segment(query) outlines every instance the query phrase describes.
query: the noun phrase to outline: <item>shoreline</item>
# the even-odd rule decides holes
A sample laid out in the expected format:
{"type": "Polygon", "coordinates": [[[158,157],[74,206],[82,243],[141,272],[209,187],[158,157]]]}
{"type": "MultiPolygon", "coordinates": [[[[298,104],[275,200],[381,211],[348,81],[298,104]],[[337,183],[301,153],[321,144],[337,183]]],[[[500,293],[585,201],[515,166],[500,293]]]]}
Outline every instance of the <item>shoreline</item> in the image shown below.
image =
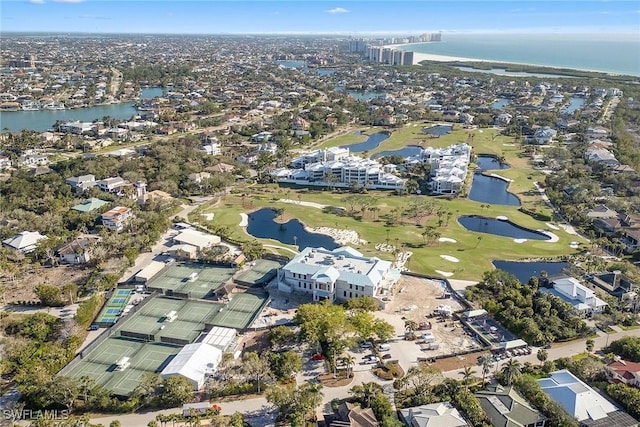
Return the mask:
{"type": "MultiPolygon", "coordinates": [[[[472,62],[498,64],[509,65],[518,65],[530,67],[539,67],[551,70],[568,70],[580,72],[585,72],[602,74],[613,77],[626,76],[633,78],[637,78],[637,76],[581,68],[571,68],[522,62],[512,62],[499,60],[483,59],[470,58],[464,57],[433,54],[417,52],[413,52],[413,65],[420,65],[420,62],[424,61],[445,62],[472,62]]],[[[558,74],[559,77],[576,77],[569,74],[558,74]]],[[[491,70],[477,69],[477,72],[481,72],[492,73],[491,70]]],[[[532,73],[527,71],[511,71],[515,73],[519,72],[532,73]]],[[[510,72],[506,69],[496,68],[499,70],[503,70],[506,72],[510,72]]],[[[412,51],[405,49],[401,49],[405,51],[412,52],[412,51]]]]}

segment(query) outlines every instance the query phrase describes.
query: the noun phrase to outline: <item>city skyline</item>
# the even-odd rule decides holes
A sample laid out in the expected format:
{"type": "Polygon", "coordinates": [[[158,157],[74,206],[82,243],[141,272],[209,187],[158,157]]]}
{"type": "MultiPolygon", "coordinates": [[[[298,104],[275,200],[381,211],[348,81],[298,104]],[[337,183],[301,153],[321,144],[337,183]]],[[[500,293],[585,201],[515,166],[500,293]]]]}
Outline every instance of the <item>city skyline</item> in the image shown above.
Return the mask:
{"type": "Polygon", "coordinates": [[[572,1],[564,2],[536,1],[424,1],[402,2],[380,1],[205,1],[156,1],[38,0],[4,0],[0,2],[1,14],[1,27],[3,32],[133,33],[152,34],[401,34],[437,31],[450,32],[560,32],[565,33],[602,32],[639,34],[640,7],[637,3],[625,1],[572,1]]]}

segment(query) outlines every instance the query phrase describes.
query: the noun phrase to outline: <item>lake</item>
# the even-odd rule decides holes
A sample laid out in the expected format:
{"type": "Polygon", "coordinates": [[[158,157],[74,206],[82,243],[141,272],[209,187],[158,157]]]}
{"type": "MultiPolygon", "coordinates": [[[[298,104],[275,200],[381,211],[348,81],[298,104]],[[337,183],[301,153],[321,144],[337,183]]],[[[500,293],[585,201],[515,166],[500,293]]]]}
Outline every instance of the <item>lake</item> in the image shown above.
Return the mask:
{"type": "Polygon", "coordinates": [[[586,102],[586,98],[580,97],[571,97],[569,105],[563,109],[561,111],[562,114],[570,114],[579,109],[583,107],[586,102]]]}
{"type": "Polygon", "coordinates": [[[507,220],[501,220],[473,215],[468,216],[462,216],[458,218],[458,222],[467,230],[517,239],[540,240],[549,240],[550,237],[542,233],[519,226],[507,220]]]}
{"type": "Polygon", "coordinates": [[[127,120],[137,113],[137,110],[133,107],[133,103],[128,103],[110,104],[77,109],[57,110],[19,111],[6,111],[0,112],[0,129],[6,128],[11,132],[16,132],[25,129],[43,132],[52,128],[57,120],[68,121],[77,121],[90,122],[108,116],[120,120],[127,120]]]}
{"type": "Polygon", "coordinates": [[[509,104],[509,99],[504,98],[500,98],[502,99],[499,99],[492,104],[492,109],[499,110],[503,108],[509,104]]]}
{"type": "Polygon", "coordinates": [[[351,91],[347,91],[347,94],[352,97],[358,100],[361,100],[366,101],[378,98],[385,95],[385,93],[383,92],[369,92],[351,91]]]}
{"type": "Polygon", "coordinates": [[[412,157],[420,155],[424,149],[422,147],[413,145],[409,145],[397,150],[384,151],[376,153],[371,156],[372,159],[384,157],[389,156],[400,156],[404,158],[412,157]]]}
{"type": "Polygon", "coordinates": [[[385,140],[389,138],[390,134],[386,132],[378,132],[369,136],[364,142],[347,145],[341,146],[343,148],[349,148],[351,153],[356,153],[360,152],[369,151],[376,148],[385,140]]]}
{"type": "MultiPolygon", "coordinates": [[[[477,171],[474,175],[468,198],[475,201],[495,205],[520,206],[520,201],[518,197],[508,191],[509,182],[498,178],[485,175],[477,171]]],[[[511,168],[508,164],[499,162],[496,157],[490,156],[478,156],[474,162],[479,166],[479,170],[502,170],[511,168]]]]}
{"type": "Polygon", "coordinates": [[[273,239],[285,244],[296,245],[302,250],[307,247],[323,247],[330,250],[339,247],[335,240],[329,236],[322,234],[309,232],[305,230],[304,225],[296,219],[292,219],[285,223],[281,224],[274,221],[278,214],[275,210],[267,208],[263,208],[248,214],[248,221],[247,232],[254,237],[273,239]],[[297,239],[294,243],[294,235],[297,239]]]}
{"type": "Polygon", "coordinates": [[[507,261],[497,260],[492,262],[496,268],[516,276],[521,283],[527,283],[532,276],[540,276],[541,272],[544,271],[550,276],[561,273],[563,269],[570,264],[567,262],[536,262],[514,261],[507,261]]]}
{"type": "Polygon", "coordinates": [[[425,133],[438,137],[443,136],[449,134],[452,130],[452,126],[448,125],[437,125],[423,130],[423,133],[425,133]]]}

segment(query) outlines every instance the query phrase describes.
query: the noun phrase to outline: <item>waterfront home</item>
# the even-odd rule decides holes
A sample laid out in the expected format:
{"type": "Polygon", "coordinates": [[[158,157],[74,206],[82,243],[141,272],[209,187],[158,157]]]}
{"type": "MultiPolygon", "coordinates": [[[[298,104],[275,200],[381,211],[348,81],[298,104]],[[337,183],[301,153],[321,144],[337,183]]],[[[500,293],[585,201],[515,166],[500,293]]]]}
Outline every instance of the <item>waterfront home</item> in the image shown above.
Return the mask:
{"type": "Polygon", "coordinates": [[[584,316],[590,316],[591,314],[603,312],[605,308],[608,304],[604,301],[596,296],[595,292],[582,284],[578,279],[571,277],[563,277],[555,279],[550,282],[552,289],[542,288],[540,290],[551,294],[557,296],[574,307],[575,312],[584,316]]]}
{"type": "Polygon", "coordinates": [[[133,216],[133,212],[129,207],[118,206],[108,211],[101,215],[101,220],[103,225],[108,229],[114,231],[122,231],[125,225],[133,216]]]}
{"type": "Polygon", "coordinates": [[[42,240],[47,239],[47,236],[43,235],[38,232],[23,231],[17,235],[7,239],[2,242],[5,247],[12,249],[21,253],[26,254],[34,251],[37,247],[38,243],[42,240]]]}
{"type": "Polygon", "coordinates": [[[90,122],[72,121],[68,121],[59,125],[58,130],[62,133],[70,133],[80,135],[91,134],[97,132],[97,124],[90,122]]]}
{"type": "Polygon", "coordinates": [[[550,373],[550,377],[537,380],[543,392],[565,409],[569,415],[577,419],[582,427],[605,427],[616,426],[633,427],[638,425],[637,421],[621,410],[608,400],[569,371],[565,369],[550,373]]]}
{"type": "Polygon", "coordinates": [[[466,427],[470,425],[453,405],[449,402],[438,402],[434,403],[406,408],[399,410],[401,420],[406,427],[466,427]]]}
{"type": "Polygon", "coordinates": [[[604,366],[608,381],[614,383],[623,383],[633,387],[640,388],[640,363],[628,361],[618,358],[616,360],[604,366]]]}
{"type": "Polygon", "coordinates": [[[93,174],[89,174],[87,175],[83,175],[76,177],[71,177],[66,179],[66,184],[70,186],[73,193],[78,194],[84,193],[84,192],[98,184],[93,174]]]}
{"type": "Polygon", "coordinates": [[[304,249],[278,271],[278,288],[284,292],[300,292],[310,294],[315,302],[326,299],[333,302],[337,300],[342,301],[359,297],[368,296],[376,298],[389,293],[400,277],[398,271],[391,268],[392,262],[373,257],[367,257],[355,249],[346,246],[332,250],[308,247],[304,249]]]}

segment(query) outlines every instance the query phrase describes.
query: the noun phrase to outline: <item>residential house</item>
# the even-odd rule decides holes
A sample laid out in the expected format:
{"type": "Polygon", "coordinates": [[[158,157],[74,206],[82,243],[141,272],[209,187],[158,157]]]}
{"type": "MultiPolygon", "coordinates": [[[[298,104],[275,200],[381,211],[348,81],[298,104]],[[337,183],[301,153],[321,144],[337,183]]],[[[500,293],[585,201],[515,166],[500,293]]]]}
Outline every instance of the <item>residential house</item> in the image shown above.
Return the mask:
{"type": "Polygon", "coordinates": [[[604,368],[609,382],[616,383],[623,383],[640,389],[640,363],[636,362],[626,361],[618,358],[618,359],[608,364],[604,368]]]}
{"type": "Polygon", "coordinates": [[[203,180],[210,179],[212,175],[208,172],[201,172],[199,173],[193,173],[188,175],[189,180],[195,183],[202,183],[203,180]]]}
{"type": "Polygon", "coordinates": [[[512,119],[512,115],[511,115],[507,113],[500,113],[494,120],[494,125],[496,126],[503,127],[509,125],[512,119]]]}
{"type": "Polygon", "coordinates": [[[213,155],[213,156],[222,154],[221,153],[221,148],[220,144],[216,143],[210,143],[212,144],[207,144],[202,146],[202,151],[204,152],[208,155],[213,155]]]}
{"type": "Polygon", "coordinates": [[[620,241],[625,245],[625,251],[628,253],[634,252],[640,249],[640,229],[629,229],[624,231],[624,235],[620,241]]]}
{"type": "Polygon", "coordinates": [[[490,389],[476,392],[475,395],[491,423],[495,427],[550,427],[550,420],[542,414],[525,399],[511,386],[507,387],[497,386],[490,389]]]}
{"type": "Polygon", "coordinates": [[[71,209],[75,210],[82,213],[88,213],[101,208],[109,203],[109,202],[96,198],[90,198],[79,204],[72,207],[71,209]]]}
{"type": "Polygon", "coordinates": [[[529,142],[534,144],[545,145],[552,143],[557,134],[557,131],[553,129],[548,126],[544,126],[535,130],[533,136],[529,138],[529,142]]]}
{"type": "Polygon", "coordinates": [[[614,168],[620,165],[614,154],[608,150],[604,148],[594,147],[589,147],[585,152],[585,160],[589,162],[600,163],[610,167],[614,168]]]}
{"type": "Polygon", "coordinates": [[[588,218],[592,219],[599,218],[609,219],[610,218],[614,218],[618,216],[618,212],[614,210],[609,208],[602,204],[595,207],[584,212],[584,215],[588,218]]]}
{"type": "Polygon", "coordinates": [[[217,164],[206,168],[206,170],[210,172],[225,173],[230,173],[234,171],[235,167],[231,165],[224,163],[219,163],[217,164]]]}
{"type": "Polygon", "coordinates": [[[406,427],[466,427],[470,426],[457,409],[449,402],[440,402],[430,404],[407,408],[399,410],[401,420],[406,427]]]}
{"type": "Polygon", "coordinates": [[[594,291],[583,285],[576,278],[570,277],[565,277],[556,279],[551,281],[552,289],[541,288],[541,291],[549,293],[559,297],[573,306],[576,313],[586,316],[596,313],[601,313],[608,304],[604,301],[596,296],[594,291]]]}
{"type": "Polygon", "coordinates": [[[42,240],[47,239],[47,236],[40,234],[39,232],[23,231],[17,235],[7,239],[2,242],[4,246],[17,251],[24,254],[32,252],[37,248],[38,243],[42,240]]]}
{"type": "Polygon", "coordinates": [[[336,416],[331,419],[326,425],[329,427],[379,427],[380,424],[371,408],[362,408],[358,405],[347,402],[343,402],[338,408],[338,412],[336,416]]]}
{"type": "Polygon", "coordinates": [[[101,217],[102,224],[107,228],[114,231],[122,231],[124,228],[124,226],[129,219],[133,217],[133,212],[129,207],[118,206],[102,214],[101,217]]]}
{"type": "Polygon", "coordinates": [[[366,257],[356,250],[349,247],[343,247],[332,250],[317,248],[307,247],[298,254],[278,271],[278,286],[281,291],[288,292],[301,292],[311,294],[315,302],[326,299],[331,301],[342,300],[366,296],[375,297],[388,293],[399,279],[399,272],[391,268],[391,262],[374,257],[366,257]]]}
{"type": "Polygon", "coordinates": [[[0,171],[2,170],[11,168],[12,164],[11,160],[9,157],[5,156],[0,156],[0,171]]]}
{"type": "Polygon", "coordinates": [[[31,153],[27,153],[29,154],[24,154],[19,157],[18,164],[21,166],[30,167],[39,166],[43,166],[49,164],[50,162],[47,155],[43,154],[31,153]]]}
{"type": "Polygon", "coordinates": [[[76,194],[80,194],[97,185],[98,184],[96,180],[94,175],[90,174],[76,177],[71,177],[66,179],[66,184],[71,186],[72,192],[76,194]]]}
{"type": "Polygon", "coordinates": [[[561,405],[569,414],[580,422],[581,426],[588,427],[610,427],[614,426],[627,427],[638,426],[638,422],[613,404],[608,400],[579,379],[569,371],[565,369],[550,373],[550,377],[541,379],[537,381],[542,390],[546,394],[554,401],[561,405]]]}
{"type": "Polygon", "coordinates": [[[55,254],[61,264],[85,264],[91,259],[91,242],[87,239],[75,239],[60,246],[55,249],[55,254]]]}
{"type": "Polygon", "coordinates": [[[111,193],[118,194],[122,194],[126,188],[131,186],[130,182],[120,177],[116,176],[97,181],[97,185],[100,190],[111,193]]]}
{"type": "Polygon", "coordinates": [[[309,128],[310,127],[310,123],[308,121],[301,117],[296,117],[292,119],[291,125],[293,130],[305,130],[309,128]]]}

